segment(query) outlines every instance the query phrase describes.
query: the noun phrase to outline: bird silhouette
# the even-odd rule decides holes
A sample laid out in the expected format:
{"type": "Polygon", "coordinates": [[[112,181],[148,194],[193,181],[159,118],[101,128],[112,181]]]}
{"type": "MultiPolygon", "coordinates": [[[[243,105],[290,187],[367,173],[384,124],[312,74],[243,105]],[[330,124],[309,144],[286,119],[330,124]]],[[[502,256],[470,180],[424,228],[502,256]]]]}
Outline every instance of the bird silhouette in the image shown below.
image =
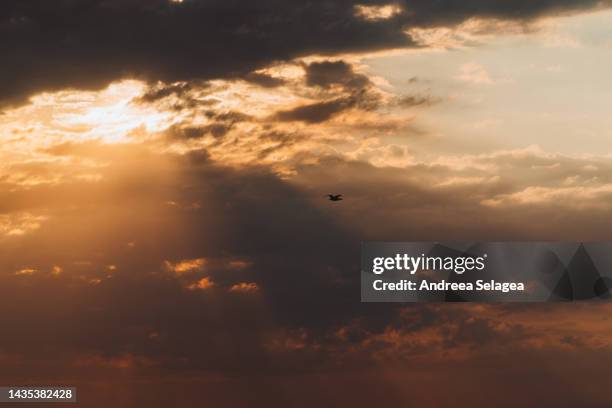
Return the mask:
{"type": "Polygon", "coordinates": [[[329,194],[327,195],[330,201],[339,201],[343,200],[342,195],[342,194],[335,195],[329,194]]]}

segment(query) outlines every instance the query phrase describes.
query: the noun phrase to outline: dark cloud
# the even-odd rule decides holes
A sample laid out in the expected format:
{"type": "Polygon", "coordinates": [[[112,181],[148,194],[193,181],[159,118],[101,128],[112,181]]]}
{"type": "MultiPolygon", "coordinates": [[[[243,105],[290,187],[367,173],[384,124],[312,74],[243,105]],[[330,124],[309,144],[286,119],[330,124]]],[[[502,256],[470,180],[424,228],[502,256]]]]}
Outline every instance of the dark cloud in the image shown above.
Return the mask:
{"type": "Polygon", "coordinates": [[[316,62],[305,66],[306,76],[306,84],[310,86],[317,86],[325,88],[334,85],[341,85],[348,88],[362,88],[367,86],[371,83],[365,75],[355,73],[351,65],[343,61],[324,61],[322,62],[316,62]]]}
{"type": "Polygon", "coordinates": [[[286,82],[285,80],[265,74],[252,72],[246,75],[243,79],[247,81],[255,84],[265,88],[273,88],[284,85],[286,82]]]}
{"type": "Polygon", "coordinates": [[[193,87],[188,83],[179,83],[177,84],[167,85],[161,84],[155,85],[146,91],[142,96],[137,99],[137,101],[147,103],[152,103],[171,96],[175,96],[179,98],[184,97],[193,87]]]}
{"type": "Polygon", "coordinates": [[[407,28],[415,26],[453,25],[471,17],[488,17],[518,19],[529,19],[545,14],[590,8],[603,3],[595,0],[501,1],[458,2],[454,1],[410,1],[405,6],[407,11],[385,20],[369,21],[355,15],[355,4],[382,5],[382,1],[360,1],[348,0],[307,2],[279,0],[249,2],[212,0],[186,0],[181,3],[164,0],[87,0],[81,1],[59,0],[5,0],[0,7],[0,51],[3,63],[0,69],[0,100],[2,104],[19,102],[35,92],[68,88],[93,88],[100,87],[115,79],[129,77],[169,83],[197,79],[226,78],[246,78],[269,87],[276,84],[274,80],[250,73],[271,63],[306,55],[375,50],[416,45],[404,34],[407,28]]]}
{"type": "Polygon", "coordinates": [[[434,98],[430,96],[423,96],[411,95],[409,96],[405,96],[398,99],[398,105],[402,107],[413,107],[427,105],[425,106],[438,102],[438,99],[434,98]]]}
{"type": "Polygon", "coordinates": [[[281,121],[302,121],[308,123],[318,123],[326,121],[338,114],[354,106],[354,103],[349,99],[343,98],[339,98],[334,100],[303,105],[286,111],[281,111],[276,114],[276,118],[281,121]]]}
{"type": "Polygon", "coordinates": [[[220,138],[226,135],[231,129],[233,125],[230,123],[217,122],[202,126],[189,126],[175,125],[165,131],[165,135],[171,140],[181,140],[198,139],[208,135],[210,135],[216,138],[220,138]]]}
{"type": "Polygon", "coordinates": [[[349,95],[336,98],[331,100],[302,105],[289,110],[277,112],[274,118],[280,121],[301,121],[307,123],[319,123],[324,122],[345,111],[355,108],[365,110],[375,110],[379,105],[379,97],[366,89],[362,89],[349,95]]]}
{"type": "Polygon", "coordinates": [[[214,120],[219,122],[234,123],[248,121],[252,118],[248,115],[237,111],[206,111],[205,116],[209,119],[214,120]]]}
{"type": "Polygon", "coordinates": [[[450,0],[437,1],[433,3],[426,0],[404,2],[411,15],[410,20],[412,24],[429,26],[454,24],[471,17],[476,17],[518,20],[528,20],[548,14],[557,14],[603,6],[610,6],[609,1],[587,0],[580,1],[568,0],[549,0],[534,2],[527,0],[503,0],[497,1],[477,0],[465,2],[450,0]]]}
{"type": "Polygon", "coordinates": [[[0,11],[1,38],[0,51],[9,63],[2,66],[0,87],[3,102],[17,101],[34,92],[72,87],[85,88],[99,87],[117,78],[132,77],[153,81],[171,82],[194,79],[225,78],[243,78],[262,81],[262,77],[248,73],[273,62],[313,53],[334,53],[342,51],[376,49],[391,46],[409,45],[410,41],[401,33],[402,26],[399,21],[382,24],[363,21],[353,17],[352,1],[318,2],[306,4],[281,1],[252,2],[188,0],[182,3],[159,0],[146,1],[90,0],[80,2],[31,0],[26,2],[10,0],[2,4],[0,11]]]}
{"type": "Polygon", "coordinates": [[[206,110],[203,114],[210,122],[205,125],[198,126],[181,123],[172,126],[168,129],[164,131],[165,136],[171,140],[180,140],[197,139],[211,134],[215,138],[223,138],[236,124],[252,120],[251,116],[235,111],[216,111],[206,110]]]}

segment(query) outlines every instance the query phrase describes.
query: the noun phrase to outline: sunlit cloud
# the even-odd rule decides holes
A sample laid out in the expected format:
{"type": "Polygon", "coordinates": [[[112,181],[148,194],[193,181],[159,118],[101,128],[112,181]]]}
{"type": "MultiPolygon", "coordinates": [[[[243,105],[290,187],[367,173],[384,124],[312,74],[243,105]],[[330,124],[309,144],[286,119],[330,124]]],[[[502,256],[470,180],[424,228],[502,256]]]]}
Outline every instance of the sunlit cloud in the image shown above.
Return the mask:
{"type": "Polygon", "coordinates": [[[241,282],[230,287],[229,291],[231,292],[248,293],[254,293],[259,291],[259,287],[256,283],[252,282],[241,282]]]}
{"type": "Polygon", "coordinates": [[[29,276],[34,274],[38,271],[36,269],[30,268],[25,268],[20,270],[19,269],[16,273],[15,271],[15,275],[20,276],[29,276]]]}
{"type": "Polygon", "coordinates": [[[135,104],[131,101],[145,90],[144,83],[136,81],[120,81],[101,91],[75,91],[69,90],[52,93],[45,93],[32,97],[29,104],[15,109],[7,110],[0,117],[0,139],[4,142],[0,154],[11,154],[14,160],[21,156],[31,157],[38,149],[69,141],[100,140],[107,143],[125,142],[131,140],[132,134],[140,130],[144,133],[150,133],[162,130],[174,123],[171,112],[159,112],[154,107],[135,104]]]}
{"type": "Polygon", "coordinates": [[[164,266],[166,270],[174,273],[178,275],[181,275],[189,272],[200,271],[203,269],[206,264],[206,259],[202,258],[198,258],[196,259],[190,259],[184,260],[174,263],[169,261],[165,261],[164,266]]]}
{"type": "MultiPolygon", "coordinates": [[[[564,187],[566,186],[552,187],[532,186],[528,187],[521,191],[492,198],[483,201],[482,204],[493,207],[497,207],[519,205],[540,205],[556,207],[561,206],[585,210],[592,209],[610,209],[609,201],[612,196],[612,184],[602,184],[604,185],[564,187]]],[[[561,184],[566,184],[565,181],[561,184]]]]}
{"type": "Polygon", "coordinates": [[[407,33],[415,42],[426,48],[412,52],[425,52],[436,50],[458,49],[486,44],[486,42],[500,36],[519,36],[528,34],[538,30],[541,24],[537,21],[529,24],[522,22],[495,19],[475,18],[470,18],[464,22],[455,26],[448,26],[425,28],[417,27],[408,29],[407,33]]]}
{"type": "Polygon", "coordinates": [[[204,290],[212,288],[215,284],[214,283],[210,278],[206,277],[199,279],[197,282],[187,285],[187,289],[192,290],[204,290]]]}
{"type": "Polygon", "coordinates": [[[17,237],[25,235],[39,229],[41,225],[48,217],[40,215],[35,215],[28,213],[16,213],[14,214],[0,214],[0,236],[13,237],[17,237]]]}
{"type": "Polygon", "coordinates": [[[398,14],[402,13],[403,9],[399,4],[388,4],[383,6],[363,5],[355,5],[355,12],[356,16],[361,18],[367,20],[375,21],[388,19],[398,14]]]}

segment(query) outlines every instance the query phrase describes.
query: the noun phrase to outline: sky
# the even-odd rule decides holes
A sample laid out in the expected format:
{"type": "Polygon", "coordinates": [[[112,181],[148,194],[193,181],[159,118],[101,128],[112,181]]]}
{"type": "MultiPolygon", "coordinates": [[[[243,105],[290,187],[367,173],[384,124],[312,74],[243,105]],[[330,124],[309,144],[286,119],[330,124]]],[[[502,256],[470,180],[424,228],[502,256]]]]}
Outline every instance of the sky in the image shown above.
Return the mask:
{"type": "Polygon", "coordinates": [[[382,406],[482,407],[547,406],[608,407],[612,345],[611,307],[604,303],[544,304],[361,304],[359,285],[360,241],[562,241],[609,240],[612,210],[611,83],[612,11],[610,2],[585,0],[407,1],[182,0],[4,0],[0,6],[0,310],[0,385],[75,384],[83,407],[147,407],[382,406]],[[326,194],[344,194],[342,202],[328,202],[326,194]]]}

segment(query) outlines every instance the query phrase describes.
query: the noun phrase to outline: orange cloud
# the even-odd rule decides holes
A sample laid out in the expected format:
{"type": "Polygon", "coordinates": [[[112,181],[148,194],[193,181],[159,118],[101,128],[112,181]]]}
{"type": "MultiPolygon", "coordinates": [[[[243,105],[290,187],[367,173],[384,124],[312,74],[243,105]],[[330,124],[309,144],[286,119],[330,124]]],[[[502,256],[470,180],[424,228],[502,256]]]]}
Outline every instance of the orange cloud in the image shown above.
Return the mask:
{"type": "Polygon", "coordinates": [[[173,263],[169,261],[165,261],[164,264],[165,269],[178,275],[181,275],[190,272],[199,271],[203,270],[206,263],[207,262],[205,258],[197,258],[195,259],[188,259],[173,263]]]}
{"type": "Polygon", "coordinates": [[[215,284],[214,283],[210,278],[206,277],[204,277],[196,282],[188,285],[186,289],[193,290],[204,290],[212,288],[215,284]]]}
{"type": "Polygon", "coordinates": [[[231,292],[252,293],[258,292],[259,291],[259,287],[256,283],[250,282],[242,282],[232,286],[229,290],[231,292]]]}

